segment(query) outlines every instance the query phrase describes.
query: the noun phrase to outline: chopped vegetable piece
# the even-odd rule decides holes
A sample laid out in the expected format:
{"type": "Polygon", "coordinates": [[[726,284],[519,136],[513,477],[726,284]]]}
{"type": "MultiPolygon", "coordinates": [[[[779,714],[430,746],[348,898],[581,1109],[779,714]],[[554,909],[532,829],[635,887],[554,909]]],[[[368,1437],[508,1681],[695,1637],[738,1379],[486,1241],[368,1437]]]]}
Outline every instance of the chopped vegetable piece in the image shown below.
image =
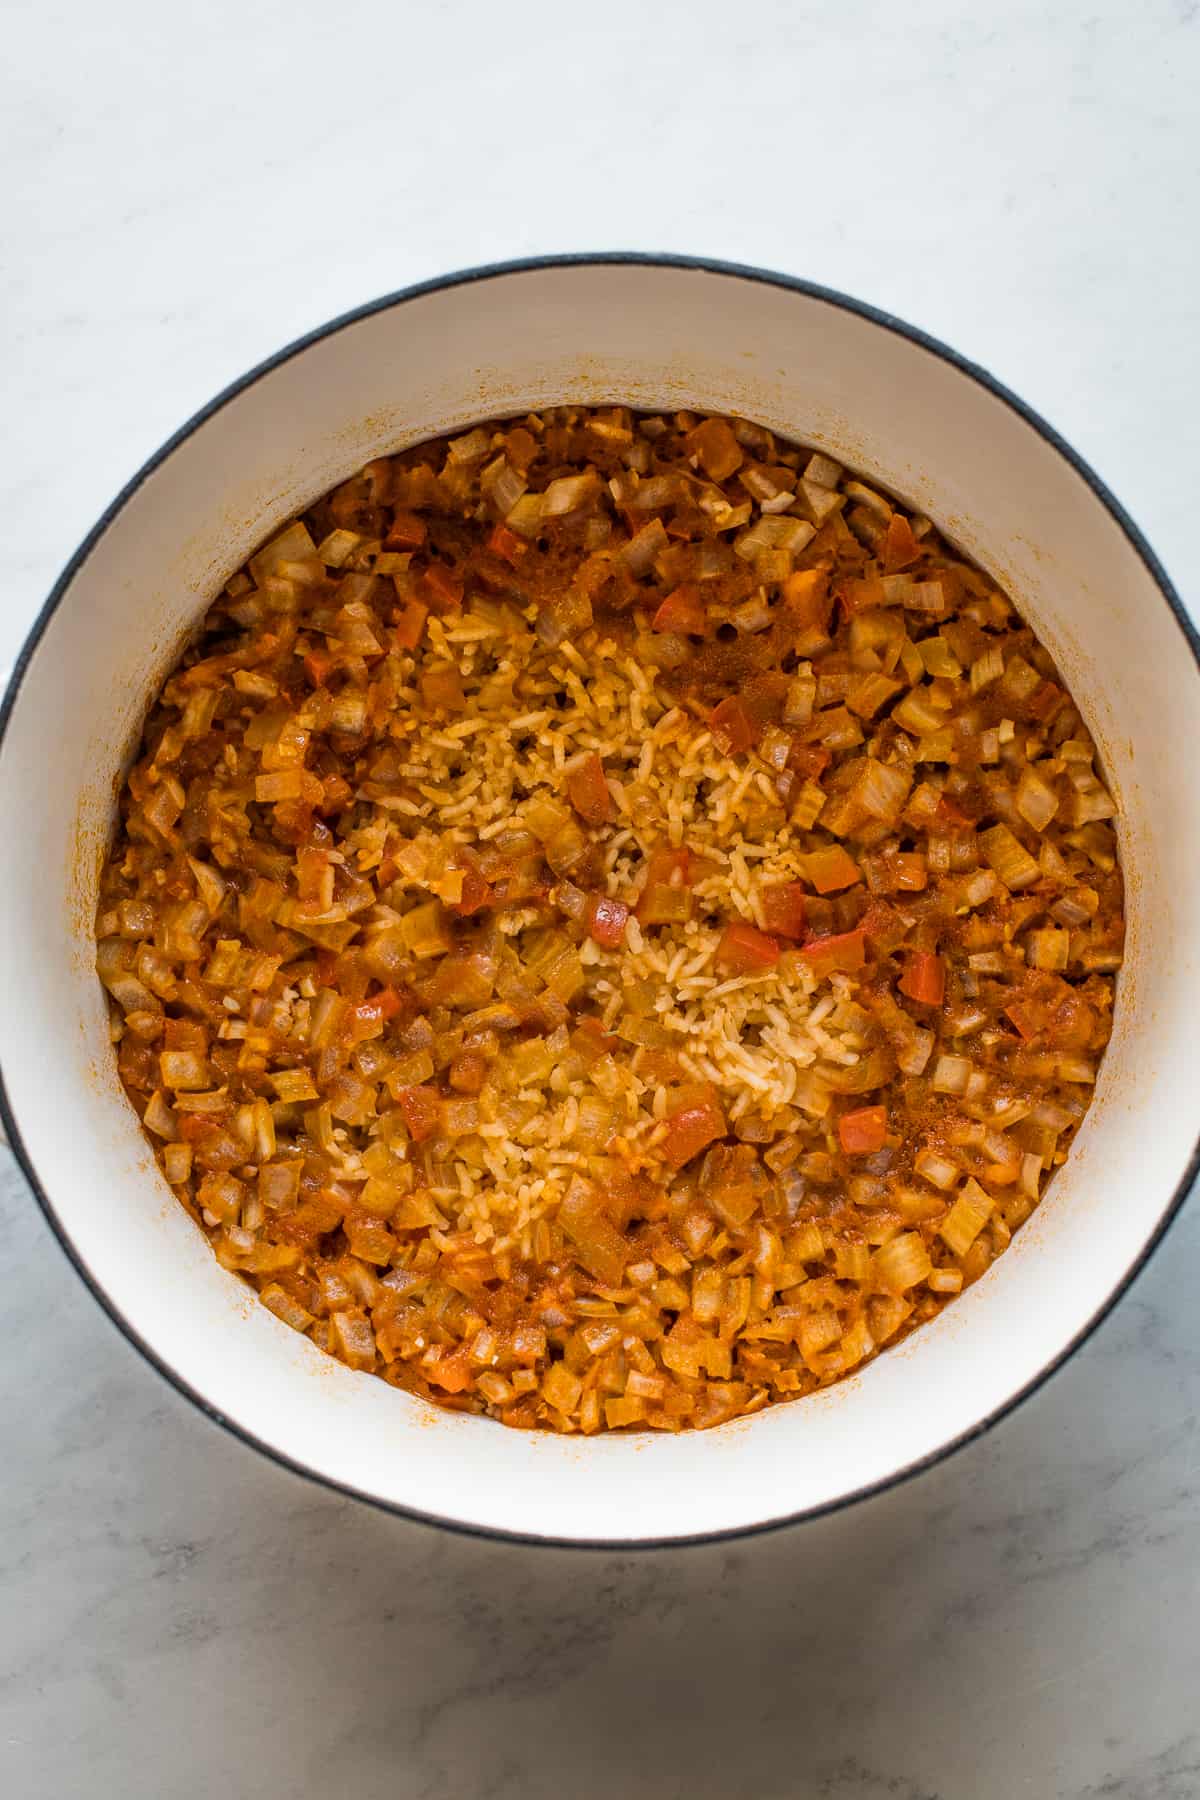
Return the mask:
{"type": "Polygon", "coordinates": [[[887,1108],[881,1104],[857,1109],[843,1114],[838,1121],[838,1135],[842,1150],[851,1155],[871,1154],[883,1148],[887,1134],[887,1108]]]}
{"type": "Polygon", "coordinates": [[[691,583],[681,585],[665,598],[654,615],[653,626],[656,631],[700,636],[706,630],[707,616],[698,587],[691,583]]]}
{"type": "Polygon", "coordinates": [[[832,845],[827,848],[808,853],[803,859],[804,875],[819,894],[827,894],[842,891],[862,881],[862,873],[857,863],[841,846],[832,845]]]}
{"type": "Polygon", "coordinates": [[[595,942],[608,949],[617,949],[623,944],[630,913],[629,907],[617,900],[601,896],[595,898],[591,904],[587,917],[587,933],[595,942]]]}
{"type": "Polygon", "coordinates": [[[810,938],[801,953],[815,976],[822,978],[836,972],[854,972],[862,968],[865,960],[864,932],[861,928],[849,932],[810,938]]]}
{"type": "Polygon", "coordinates": [[[743,753],[753,747],[756,735],[752,722],[741,700],[736,697],[729,697],[714,708],[709,718],[709,728],[716,743],[728,755],[743,753]]]}
{"type": "Polygon", "coordinates": [[[721,1110],[713,1100],[703,1100],[693,1104],[686,1105],[668,1116],[666,1133],[661,1146],[664,1159],[672,1168],[680,1168],[716,1139],[724,1135],[727,1126],[721,1110]]]}
{"type": "Polygon", "coordinates": [[[933,953],[913,950],[909,955],[905,969],[898,983],[899,990],[920,1004],[936,1007],[942,1005],[945,992],[945,969],[941,957],[933,953]]]}
{"type": "Polygon", "coordinates": [[[584,822],[596,827],[605,824],[611,816],[612,804],[601,761],[594,753],[589,753],[568,769],[566,780],[567,791],[572,804],[584,822]]]}
{"type": "Polygon", "coordinates": [[[780,952],[777,940],[739,920],[726,926],[716,948],[714,961],[720,966],[739,974],[750,974],[773,968],[778,961],[780,952]]]}
{"type": "Polygon", "coordinates": [[[777,937],[800,941],[804,936],[806,920],[805,888],[798,882],[787,882],[764,887],[760,891],[763,921],[768,932],[777,937]]]}

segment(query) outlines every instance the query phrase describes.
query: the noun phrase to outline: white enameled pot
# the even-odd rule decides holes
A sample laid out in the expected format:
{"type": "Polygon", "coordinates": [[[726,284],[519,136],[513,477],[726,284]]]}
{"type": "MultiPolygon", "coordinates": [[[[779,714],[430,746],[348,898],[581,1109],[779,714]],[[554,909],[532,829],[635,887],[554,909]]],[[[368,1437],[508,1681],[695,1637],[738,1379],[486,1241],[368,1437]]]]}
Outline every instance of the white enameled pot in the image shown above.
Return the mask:
{"type": "Polygon", "coordinates": [[[895,320],[804,284],[742,268],[614,255],[484,269],[412,289],[332,324],[250,374],[183,429],[120,496],[67,568],[23,652],[5,702],[0,749],[0,841],[7,845],[0,915],[6,966],[0,1037],[5,1126],[38,1197],[82,1275],[132,1342],[214,1418],[292,1468],[385,1506],[452,1526],[532,1539],[621,1545],[722,1536],[810,1515],[892,1483],[984,1429],[1058,1366],[1123,1291],[1181,1203],[1196,1167],[1200,932],[1200,791],[1192,746],[1200,705],[1198,642],[1152,553],[1104,487],[1042,422],[982,373],[895,320]],[[1047,1200],[990,1272],[933,1323],[832,1391],[707,1433],[562,1439],[439,1411],[328,1359],[274,1318],[216,1260],[159,1175],[117,1079],[91,956],[95,885],[118,785],[152,694],[223,582],[272,529],[372,457],[474,422],[565,401],[737,412],[829,452],[930,515],[1007,589],[1056,657],[1097,740],[1119,804],[1129,912],[1128,958],[1094,1107],[1047,1200]]]}

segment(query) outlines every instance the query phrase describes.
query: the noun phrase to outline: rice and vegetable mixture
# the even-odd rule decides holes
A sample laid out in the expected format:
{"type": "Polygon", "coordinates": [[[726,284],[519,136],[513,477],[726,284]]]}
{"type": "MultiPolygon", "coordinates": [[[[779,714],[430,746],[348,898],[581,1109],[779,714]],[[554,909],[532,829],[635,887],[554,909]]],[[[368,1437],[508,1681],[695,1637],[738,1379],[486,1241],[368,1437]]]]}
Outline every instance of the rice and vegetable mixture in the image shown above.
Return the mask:
{"type": "Polygon", "coordinates": [[[226,1268],[246,1278],[277,1317],[347,1363],[440,1404],[559,1432],[710,1426],[832,1383],[933,1315],[1004,1250],[1070,1149],[1107,1039],[1124,922],[1113,812],[1089,736],[1049,657],[992,582],[884,493],[750,422],[609,408],[528,415],[373,463],[282,531],[231,580],[152,710],[101,886],[98,968],[110,996],[120,1075],[170,1182],[226,1268]]]}

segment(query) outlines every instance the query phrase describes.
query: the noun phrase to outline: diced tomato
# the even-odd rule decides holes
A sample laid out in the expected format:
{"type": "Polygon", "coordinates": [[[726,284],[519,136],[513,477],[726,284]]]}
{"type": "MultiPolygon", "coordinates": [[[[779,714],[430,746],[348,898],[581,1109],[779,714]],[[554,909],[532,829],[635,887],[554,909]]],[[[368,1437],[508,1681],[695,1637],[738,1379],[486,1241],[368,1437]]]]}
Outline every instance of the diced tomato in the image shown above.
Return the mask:
{"type": "Polygon", "coordinates": [[[933,952],[913,951],[909,956],[906,967],[898,982],[899,990],[918,1003],[931,1006],[940,1006],[944,998],[945,986],[945,970],[941,957],[933,952]]]}
{"type": "Polygon", "coordinates": [[[893,513],[883,544],[883,562],[888,573],[905,569],[918,559],[921,553],[921,547],[914,535],[907,517],[898,511],[893,513]]]}
{"type": "Polygon", "coordinates": [[[703,421],[685,438],[685,445],[690,455],[695,456],[711,481],[722,482],[734,473],[744,460],[744,452],[728,422],[722,419],[710,418],[703,421]]]}
{"type": "Polygon", "coordinates": [[[423,602],[411,597],[402,602],[395,612],[395,642],[398,649],[415,649],[420,642],[424,631],[429,609],[423,602]]]}
{"type": "Polygon", "coordinates": [[[855,972],[863,967],[865,960],[865,942],[862,927],[846,933],[811,938],[801,953],[816,976],[823,977],[835,972],[855,972]]]}
{"type": "Polygon", "coordinates": [[[798,570],[785,578],[782,587],[783,603],[794,620],[805,629],[824,628],[828,621],[830,608],[827,571],[823,569],[798,570]]]}
{"type": "Polygon", "coordinates": [[[575,1033],[575,1046],[586,1059],[591,1061],[617,1048],[619,1041],[615,1036],[606,1032],[599,1018],[592,1016],[586,1016],[580,1021],[575,1033]]]}
{"type": "Polygon", "coordinates": [[[630,910],[628,906],[617,900],[599,896],[592,901],[587,918],[587,932],[592,939],[603,947],[611,949],[619,948],[624,940],[630,910]]]}
{"type": "Polygon", "coordinates": [[[887,865],[893,892],[923,892],[928,885],[928,872],[925,858],[918,853],[899,852],[889,859],[887,865]]]}
{"type": "Polygon", "coordinates": [[[943,792],[938,802],[937,813],[938,821],[959,828],[970,828],[976,823],[961,808],[956,802],[943,792]]]}
{"type": "Polygon", "coordinates": [[[675,1168],[680,1168],[709,1144],[725,1134],[726,1124],[719,1106],[711,1099],[682,1107],[668,1117],[666,1135],[661,1146],[664,1159],[675,1168]]]}
{"type": "Polygon", "coordinates": [[[487,541],[487,549],[513,566],[526,554],[529,548],[528,542],[500,521],[494,527],[487,541]]]}
{"type": "Polygon", "coordinates": [[[842,1150],[851,1155],[874,1153],[883,1147],[887,1134],[887,1108],[881,1104],[860,1108],[843,1114],[838,1121],[838,1135],[842,1150]]]}
{"type": "Polygon", "coordinates": [[[420,676],[420,684],[422,699],[427,707],[452,712],[459,712],[465,709],[466,702],[459,670],[453,666],[441,668],[425,669],[420,676]]]}
{"type": "Polygon", "coordinates": [[[755,743],[755,735],[751,721],[740,699],[735,696],[721,701],[710,714],[708,723],[714,739],[721,750],[730,755],[747,752],[755,743]]]}
{"type": "Polygon", "coordinates": [[[449,565],[433,561],[426,570],[422,578],[422,585],[432,608],[441,613],[453,611],[461,606],[465,587],[461,580],[449,565]]]}
{"type": "Polygon", "coordinates": [[[460,1393],[469,1385],[471,1378],[469,1345],[463,1344],[453,1352],[441,1355],[435,1363],[422,1366],[429,1382],[451,1393],[460,1393]]]}
{"type": "Polygon", "coordinates": [[[1030,714],[1044,724],[1049,724],[1065,702],[1066,696],[1062,689],[1050,681],[1043,681],[1027,703],[1027,709],[1030,714]]]}
{"type": "Polygon", "coordinates": [[[320,687],[325,685],[335,665],[334,658],[324,649],[314,648],[303,659],[305,669],[314,686],[320,687]]]}
{"type": "Polygon", "coordinates": [[[569,800],[584,822],[596,826],[603,825],[611,817],[612,803],[600,757],[590,752],[567,772],[566,785],[569,800]]]}
{"type": "Polygon", "coordinates": [[[848,889],[862,880],[861,870],[849,853],[838,844],[809,853],[803,860],[803,867],[807,878],[819,894],[826,894],[848,889]]]}
{"type": "Polygon", "coordinates": [[[657,849],[649,859],[646,878],[636,909],[636,915],[640,923],[649,925],[682,922],[690,917],[692,904],[690,888],[692,879],[691,858],[686,847],[657,849]]]}
{"type": "Polygon", "coordinates": [[[688,635],[704,634],[707,620],[705,610],[697,585],[686,583],[677,588],[662,601],[653,618],[653,630],[688,635]]]}
{"type": "Polygon", "coordinates": [[[885,600],[881,581],[877,578],[851,578],[844,579],[838,589],[838,597],[845,616],[848,620],[859,612],[880,607],[885,600]]]}
{"type": "Polygon", "coordinates": [[[344,1024],[340,1035],[346,1043],[355,1044],[381,1035],[386,1018],[381,1001],[381,996],[377,995],[360,1003],[352,1009],[344,1024]]]}
{"type": "Polygon", "coordinates": [[[902,944],[911,926],[911,919],[903,914],[896,907],[877,899],[872,901],[860,921],[859,928],[876,956],[890,955],[902,944]]]}
{"type": "Polygon", "coordinates": [[[735,921],[726,926],[716,948],[715,959],[720,966],[741,974],[756,973],[774,966],[779,961],[780,949],[775,939],[742,921],[735,921]]]}
{"type": "Polygon", "coordinates": [[[788,760],[788,768],[794,770],[805,779],[817,782],[832,760],[832,752],[815,745],[805,745],[795,739],[788,760]]]}
{"type": "Polygon", "coordinates": [[[476,868],[468,866],[462,869],[462,890],[458,901],[449,903],[450,909],[460,916],[467,917],[491,905],[494,899],[494,889],[476,868]]]}
{"type": "Polygon", "coordinates": [[[410,511],[401,510],[396,513],[391,527],[385,541],[385,547],[389,550],[415,550],[423,546],[426,540],[427,530],[425,523],[418,515],[410,511]]]}
{"type": "Polygon", "coordinates": [[[804,887],[798,882],[787,882],[764,887],[760,896],[765,924],[769,933],[799,942],[804,936],[806,907],[804,887]]]}
{"type": "Polygon", "coordinates": [[[1027,1041],[1032,1041],[1039,1036],[1044,1027],[1045,1021],[1044,1014],[1041,1008],[1031,1002],[1017,999],[1004,1009],[1005,1016],[1013,1023],[1021,1037],[1027,1041]]]}
{"type": "Polygon", "coordinates": [[[434,1135],[440,1123],[442,1106],[441,1099],[436,1089],[430,1086],[419,1085],[400,1089],[397,1097],[411,1136],[415,1142],[420,1142],[434,1135]]]}

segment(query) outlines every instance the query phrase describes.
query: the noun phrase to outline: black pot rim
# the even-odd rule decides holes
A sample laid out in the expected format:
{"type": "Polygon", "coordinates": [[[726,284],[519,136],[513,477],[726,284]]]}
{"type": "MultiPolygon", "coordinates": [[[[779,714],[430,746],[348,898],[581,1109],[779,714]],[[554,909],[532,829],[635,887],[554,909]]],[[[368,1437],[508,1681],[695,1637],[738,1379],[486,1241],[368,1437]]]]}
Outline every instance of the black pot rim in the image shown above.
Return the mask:
{"type": "MultiPolygon", "coordinates": [[[[1019,416],[1070,465],[1119,527],[1161,594],[1200,673],[1200,637],[1163,566],[1140,529],[1090,465],[1051,425],[988,371],[920,329],[879,308],[803,278],[710,258],[646,252],[613,251],[540,256],[481,265],[417,283],[359,306],[310,331],[256,365],[199,410],[147,460],[107,508],[62,570],[19,653],[0,707],[0,760],[20,687],[48,625],[78,572],[134,494],[181,444],[224,407],[270,373],[319,342],[374,315],[435,293],[504,276],[563,268],[626,266],[678,269],[735,278],[796,293],[857,316],[911,342],[968,377],[1019,416]]],[[[126,1339],[165,1380],[217,1425],[277,1464],[335,1493],[359,1500],[387,1513],[464,1536],[521,1545],[614,1552],[685,1548],[762,1536],[835,1513],[900,1486],[986,1434],[1049,1381],[1098,1328],[1141,1273],[1181,1209],[1200,1170],[1200,1137],[1171,1197],[1133,1264],[1079,1332],[1047,1366],[990,1414],[931,1453],[838,1499],[741,1526],[677,1537],[635,1538],[565,1538],[471,1524],[389,1501],[319,1471],[274,1447],[220,1411],[153,1350],[104,1290],[75,1247],[41,1181],[14,1114],[0,1068],[0,1118],[16,1158],[55,1237],[86,1286],[126,1339]]]]}

